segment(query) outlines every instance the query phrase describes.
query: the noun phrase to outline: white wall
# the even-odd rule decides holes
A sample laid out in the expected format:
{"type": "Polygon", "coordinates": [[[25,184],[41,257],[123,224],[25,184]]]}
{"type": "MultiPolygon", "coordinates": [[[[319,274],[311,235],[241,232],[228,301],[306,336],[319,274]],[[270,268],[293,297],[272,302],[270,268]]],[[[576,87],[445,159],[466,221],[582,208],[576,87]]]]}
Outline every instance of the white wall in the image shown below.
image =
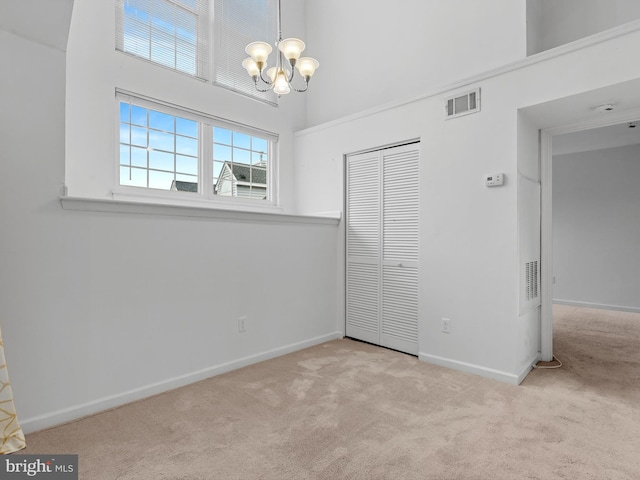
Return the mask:
{"type": "MultiPolygon", "coordinates": [[[[8,364],[20,420],[27,432],[55,424],[218,373],[254,361],[335,337],[337,243],[337,224],[291,223],[72,211],[62,210],[59,199],[65,179],[65,118],[72,129],[86,123],[85,137],[70,145],[76,161],[86,161],[93,168],[103,168],[95,159],[112,161],[112,107],[114,74],[107,68],[120,61],[123,71],[132,59],[106,54],[111,60],[101,67],[91,57],[100,55],[74,52],[74,68],[80,68],[81,57],[86,57],[86,82],[81,81],[82,70],[65,86],[65,53],[0,30],[0,56],[7,67],[0,76],[0,175],[4,180],[0,195],[0,315],[8,364]],[[237,323],[239,315],[246,315],[247,332],[239,334],[237,323]],[[71,95],[71,109],[65,111],[65,88],[71,95]],[[96,109],[82,108],[81,101],[96,109]],[[100,72],[106,80],[95,79],[100,72]]],[[[86,20],[97,36],[105,35],[110,45],[114,33],[104,31],[93,16],[107,15],[98,8],[89,14],[86,1],[77,1],[79,16],[74,22],[86,20]]],[[[247,101],[233,97],[221,102],[227,114],[245,118],[247,101]]],[[[258,104],[248,103],[259,110],[258,121],[267,123],[267,116],[258,104]]],[[[290,124],[281,120],[282,135],[291,137],[290,124]]],[[[122,86],[134,89],[144,86],[131,79],[122,86]]],[[[113,17],[113,2],[90,2],[108,5],[108,17],[113,17]]],[[[151,81],[146,92],[162,94],[151,81]]],[[[158,86],[169,79],[159,72],[158,86]]],[[[223,98],[211,88],[206,91],[216,98],[223,98]]],[[[78,192],[84,192],[83,185],[75,183],[78,192]]]]}
{"type": "Polygon", "coordinates": [[[637,252],[640,239],[640,190],[637,185],[640,180],[640,144],[609,149],[553,156],[553,225],[554,273],[556,280],[554,287],[554,301],[640,311],[640,257],[637,252]]]}
{"type": "Polygon", "coordinates": [[[517,355],[517,370],[520,376],[528,372],[528,368],[538,356],[540,349],[540,331],[541,297],[538,283],[538,297],[527,299],[526,262],[538,261],[538,273],[540,269],[540,166],[538,150],[539,137],[537,127],[520,111],[518,117],[518,151],[517,155],[518,209],[518,273],[519,305],[517,355]]]}
{"type": "Polygon", "coordinates": [[[640,18],[640,3],[636,0],[527,0],[527,35],[528,39],[527,52],[530,55],[562,45],[640,18]]]}
{"type": "MultiPolygon", "coordinates": [[[[640,44],[640,32],[636,32],[538,63],[531,63],[503,74],[475,81],[454,91],[427,92],[421,100],[346,118],[298,132],[296,139],[296,199],[301,212],[334,210],[343,206],[344,154],[410,138],[421,137],[421,203],[419,351],[423,359],[515,383],[523,376],[522,361],[533,349],[530,332],[538,327],[530,317],[519,321],[518,300],[519,273],[517,205],[518,201],[517,181],[509,181],[504,187],[487,189],[482,179],[486,173],[503,172],[509,180],[517,179],[521,143],[536,146],[538,124],[519,120],[519,109],[640,77],[640,63],[627,61],[640,44]],[[446,96],[477,86],[482,87],[482,112],[445,121],[442,106],[446,96]],[[451,318],[451,334],[440,333],[441,317],[451,318]]],[[[523,166],[529,172],[531,162],[525,159],[523,166]]],[[[360,41],[374,41],[373,33],[360,41]]],[[[341,242],[340,261],[344,260],[344,250],[341,242]]],[[[355,22],[353,17],[341,20],[346,23],[355,22]]]]}
{"type": "Polygon", "coordinates": [[[307,2],[307,47],[309,55],[317,58],[321,65],[311,82],[310,93],[307,97],[308,121],[309,126],[408,97],[526,56],[526,21],[525,0],[428,0],[398,0],[392,3],[368,0],[324,0],[307,2]]]}

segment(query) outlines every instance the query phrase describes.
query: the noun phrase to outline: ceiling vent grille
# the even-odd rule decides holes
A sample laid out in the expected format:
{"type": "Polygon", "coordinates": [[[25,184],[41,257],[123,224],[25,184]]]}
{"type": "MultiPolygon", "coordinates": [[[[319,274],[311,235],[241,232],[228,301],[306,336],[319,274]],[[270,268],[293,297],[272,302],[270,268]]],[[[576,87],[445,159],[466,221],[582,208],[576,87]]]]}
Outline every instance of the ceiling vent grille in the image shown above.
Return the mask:
{"type": "Polygon", "coordinates": [[[525,274],[526,276],[526,284],[527,302],[538,297],[538,260],[535,261],[528,262],[525,264],[526,268],[525,274]]]}
{"type": "Polygon", "coordinates": [[[445,106],[446,114],[446,118],[449,119],[478,112],[480,111],[480,88],[471,91],[459,96],[447,99],[445,106]]]}

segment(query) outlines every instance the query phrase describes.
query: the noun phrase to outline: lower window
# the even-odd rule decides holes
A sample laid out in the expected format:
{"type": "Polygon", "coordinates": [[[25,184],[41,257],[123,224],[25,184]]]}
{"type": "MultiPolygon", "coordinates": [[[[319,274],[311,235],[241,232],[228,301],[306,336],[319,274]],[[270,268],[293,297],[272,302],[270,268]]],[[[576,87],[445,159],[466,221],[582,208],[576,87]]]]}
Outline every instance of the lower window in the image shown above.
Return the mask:
{"type": "Polygon", "coordinates": [[[273,196],[271,176],[273,169],[273,152],[277,137],[273,134],[234,124],[230,122],[119,93],[119,183],[122,187],[166,192],[167,196],[176,195],[172,192],[206,198],[225,197],[236,197],[259,201],[270,201],[273,196]]]}

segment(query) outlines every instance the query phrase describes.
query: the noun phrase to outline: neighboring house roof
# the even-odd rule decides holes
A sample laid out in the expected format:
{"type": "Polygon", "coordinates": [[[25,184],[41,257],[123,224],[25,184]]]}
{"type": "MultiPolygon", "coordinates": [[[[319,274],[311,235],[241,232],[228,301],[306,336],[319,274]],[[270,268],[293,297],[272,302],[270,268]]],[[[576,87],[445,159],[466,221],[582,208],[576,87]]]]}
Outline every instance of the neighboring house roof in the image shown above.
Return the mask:
{"type": "Polygon", "coordinates": [[[197,193],[197,189],[198,185],[196,182],[191,182],[172,180],[171,191],[183,191],[197,193]]]}
{"type": "Polygon", "coordinates": [[[242,182],[251,183],[253,188],[267,188],[267,176],[266,167],[259,165],[254,165],[253,168],[247,164],[234,163],[226,161],[224,164],[219,177],[215,185],[215,190],[218,191],[221,185],[225,180],[225,171],[230,171],[235,181],[242,182]]]}
{"type": "Polygon", "coordinates": [[[231,168],[232,172],[237,181],[250,182],[254,184],[264,184],[266,187],[266,168],[254,168],[252,173],[250,165],[226,162],[231,168]]]}

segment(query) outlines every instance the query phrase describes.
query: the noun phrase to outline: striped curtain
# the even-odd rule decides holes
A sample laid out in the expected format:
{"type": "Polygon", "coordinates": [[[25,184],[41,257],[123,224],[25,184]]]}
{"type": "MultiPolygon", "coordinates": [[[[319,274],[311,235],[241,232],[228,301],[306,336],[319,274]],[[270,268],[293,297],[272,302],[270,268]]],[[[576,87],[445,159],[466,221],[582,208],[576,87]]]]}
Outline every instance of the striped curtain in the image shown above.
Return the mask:
{"type": "Polygon", "coordinates": [[[9,381],[1,331],[0,332],[0,454],[7,454],[15,452],[22,449],[26,446],[24,435],[18,421],[14,405],[12,390],[9,381]]]}

